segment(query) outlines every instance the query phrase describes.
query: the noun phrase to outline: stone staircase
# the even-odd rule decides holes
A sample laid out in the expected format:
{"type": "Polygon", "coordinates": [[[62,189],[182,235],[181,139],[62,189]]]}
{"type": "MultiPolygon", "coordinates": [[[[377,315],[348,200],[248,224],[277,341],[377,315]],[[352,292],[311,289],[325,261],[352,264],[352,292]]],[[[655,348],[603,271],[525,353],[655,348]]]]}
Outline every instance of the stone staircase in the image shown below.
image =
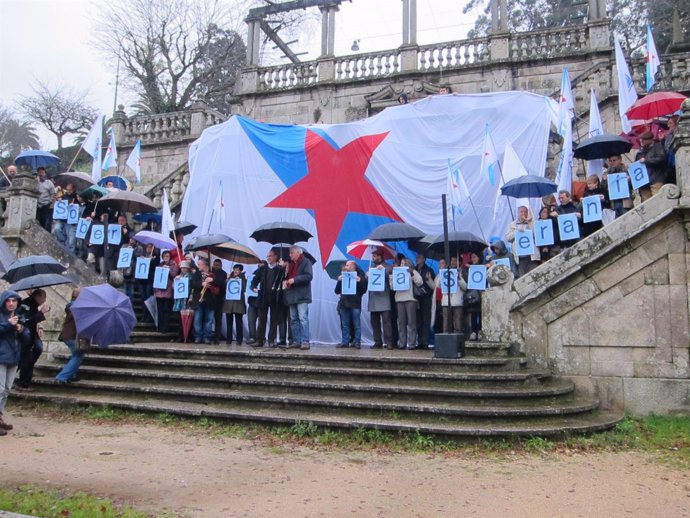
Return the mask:
{"type": "Polygon", "coordinates": [[[288,425],[300,422],[341,429],[367,428],[403,432],[417,432],[439,436],[548,436],[604,430],[613,426],[623,417],[621,412],[599,412],[597,400],[578,396],[571,381],[553,377],[548,370],[528,368],[525,358],[514,356],[505,344],[483,342],[468,343],[468,356],[460,359],[434,359],[432,351],[341,350],[330,346],[313,346],[310,351],[254,349],[248,347],[200,346],[177,344],[141,344],[116,346],[89,352],[79,373],[80,381],[65,386],[54,384],[53,378],[68,355],[55,354],[56,363],[37,364],[34,391],[15,394],[24,400],[52,402],[65,405],[106,406],[119,409],[238,421],[288,425]]]}

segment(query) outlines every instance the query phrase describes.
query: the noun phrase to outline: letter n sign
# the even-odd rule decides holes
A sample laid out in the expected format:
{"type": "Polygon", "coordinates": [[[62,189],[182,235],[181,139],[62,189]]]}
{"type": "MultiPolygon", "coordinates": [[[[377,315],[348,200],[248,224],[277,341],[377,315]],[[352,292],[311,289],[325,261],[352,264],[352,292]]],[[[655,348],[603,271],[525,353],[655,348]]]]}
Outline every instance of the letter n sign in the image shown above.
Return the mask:
{"type": "Polygon", "coordinates": [[[601,199],[599,195],[583,197],[582,204],[582,210],[583,222],[586,223],[602,220],[602,210],[601,199]]]}

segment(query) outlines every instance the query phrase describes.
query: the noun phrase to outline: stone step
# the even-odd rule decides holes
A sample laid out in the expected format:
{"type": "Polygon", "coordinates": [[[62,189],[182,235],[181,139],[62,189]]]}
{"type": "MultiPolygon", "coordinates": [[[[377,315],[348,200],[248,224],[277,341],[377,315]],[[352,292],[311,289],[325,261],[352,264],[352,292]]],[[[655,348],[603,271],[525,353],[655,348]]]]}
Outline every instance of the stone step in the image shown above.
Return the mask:
{"type": "MultiPolygon", "coordinates": [[[[415,363],[411,365],[407,362],[391,365],[384,359],[372,367],[367,362],[360,366],[357,362],[349,362],[344,365],[331,361],[323,365],[297,353],[282,355],[283,361],[262,361],[265,357],[255,357],[253,361],[245,361],[241,358],[234,358],[226,360],[134,357],[114,355],[88,354],[85,361],[86,365],[116,368],[127,368],[133,371],[141,368],[171,372],[184,372],[200,374],[242,374],[263,377],[280,375],[288,378],[317,379],[338,377],[343,380],[353,378],[369,381],[385,378],[404,380],[440,380],[453,381],[484,380],[497,381],[520,380],[549,375],[547,370],[516,369],[517,363],[512,359],[470,358],[455,360],[451,370],[448,365],[436,364],[430,361],[415,363]]],[[[66,360],[66,356],[56,354],[56,358],[66,360]]]]}
{"type": "Polygon", "coordinates": [[[43,401],[66,405],[94,406],[135,411],[151,412],[198,418],[204,417],[216,419],[273,424],[292,425],[296,423],[312,423],[318,426],[350,429],[365,428],[446,436],[547,436],[598,431],[612,427],[624,417],[621,412],[589,412],[570,415],[552,415],[535,418],[531,416],[497,419],[487,419],[483,417],[463,417],[446,421],[438,420],[430,415],[415,419],[393,416],[352,416],[339,413],[324,413],[310,410],[283,408],[279,409],[265,408],[218,408],[202,403],[172,401],[153,397],[145,399],[102,394],[82,396],[70,392],[37,390],[32,392],[17,393],[17,397],[30,401],[43,401]]]}
{"type": "MultiPolygon", "coordinates": [[[[123,369],[84,365],[79,372],[80,380],[92,382],[125,380],[131,383],[146,384],[162,384],[178,387],[195,387],[208,389],[227,388],[248,390],[256,388],[277,393],[289,391],[296,393],[334,395],[369,394],[373,397],[384,397],[390,394],[397,395],[404,394],[407,398],[418,399],[483,401],[489,403],[505,399],[545,398],[570,394],[574,389],[574,383],[564,380],[555,380],[547,376],[523,377],[514,381],[486,379],[457,381],[437,380],[406,380],[403,385],[393,378],[382,378],[373,382],[359,382],[349,377],[335,377],[308,379],[291,379],[280,375],[261,377],[245,375],[203,374],[127,368],[123,369]]],[[[57,374],[60,365],[38,364],[35,372],[51,379],[57,374]]]]}
{"type": "Polygon", "coordinates": [[[37,378],[34,385],[38,391],[43,388],[57,394],[64,392],[76,398],[96,396],[103,392],[111,396],[156,398],[180,402],[204,403],[216,407],[243,409],[269,408],[274,409],[288,408],[293,409],[304,408],[325,413],[339,413],[351,415],[365,415],[388,413],[410,416],[432,415],[439,419],[477,416],[489,418],[500,417],[564,415],[592,411],[598,407],[598,401],[581,398],[548,398],[499,401],[489,404],[482,401],[420,401],[411,399],[406,393],[390,393],[371,396],[350,394],[329,395],[314,391],[306,394],[289,391],[279,394],[255,387],[238,389],[210,389],[194,387],[184,387],[156,384],[140,384],[123,381],[81,381],[74,385],[55,387],[52,379],[37,378]]]}

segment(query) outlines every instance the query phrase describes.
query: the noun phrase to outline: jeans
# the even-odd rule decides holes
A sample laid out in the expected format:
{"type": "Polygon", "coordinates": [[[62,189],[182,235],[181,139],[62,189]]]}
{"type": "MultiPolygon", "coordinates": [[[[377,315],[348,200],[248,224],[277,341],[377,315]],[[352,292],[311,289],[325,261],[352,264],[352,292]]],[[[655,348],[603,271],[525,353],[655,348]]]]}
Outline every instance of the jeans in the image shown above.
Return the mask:
{"type": "Polygon", "coordinates": [[[309,344],[309,334],[308,303],[289,304],[290,326],[293,337],[293,342],[297,344],[309,344]]]}
{"type": "Polygon", "coordinates": [[[85,353],[84,351],[79,349],[75,340],[64,340],[64,342],[69,348],[72,355],[67,363],[57,375],[55,379],[62,382],[68,382],[73,380],[76,376],[78,370],[83,360],[85,353]]]}
{"type": "Polygon", "coordinates": [[[361,313],[361,308],[341,308],[340,312],[342,331],[342,344],[346,345],[350,343],[357,344],[361,344],[361,323],[360,319],[361,313]],[[354,336],[350,337],[350,328],[351,324],[354,330],[354,336]]]}
{"type": "Polygon", "coordinates": [[[4,412],[4,410],[17,370],[17,366],[12,364],[0,364],[0,413],[4,412]]]}
{"type": "Polygon", "coordinates": [[[66,246],[66,235],[65,231],[66,223],[64,220],[55,220],[52,232],[56,239],[59,243],[66,246]]]}
{"type": "Polygon", "coordinates": [[[194,327],[195,341],[199,341],[210,342],[213,337],[214,309],[203,306],[199,306],[195,311],[194,316],[194,327]]]}
{"type": "Polygon", "coordinates": [[[66,244],[67,248],[71,253],[76,255],[77,251],[77,243],[76,236],[77,224],[66,224],[65,226],[66,244]]]}

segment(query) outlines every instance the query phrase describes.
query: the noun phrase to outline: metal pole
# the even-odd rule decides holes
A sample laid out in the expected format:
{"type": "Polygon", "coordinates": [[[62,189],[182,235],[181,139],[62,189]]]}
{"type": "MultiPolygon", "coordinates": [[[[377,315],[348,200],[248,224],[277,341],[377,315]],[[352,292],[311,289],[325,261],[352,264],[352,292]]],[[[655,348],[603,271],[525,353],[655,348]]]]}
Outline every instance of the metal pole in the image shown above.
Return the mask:
{"type": "MultiPolygon", "coordinates": [[[[444,256],[448,271],[450,268],[450,259],[449,236],[448,224],[447,207],[447,201],[446,194],[442,194],[443,225],[444,241],[444,256]]],[[[449,311],[449,319],[450,317],[451,306],[450,295],[450,275],[447,275],[446,282],[447,300],[449,311]]]]}

